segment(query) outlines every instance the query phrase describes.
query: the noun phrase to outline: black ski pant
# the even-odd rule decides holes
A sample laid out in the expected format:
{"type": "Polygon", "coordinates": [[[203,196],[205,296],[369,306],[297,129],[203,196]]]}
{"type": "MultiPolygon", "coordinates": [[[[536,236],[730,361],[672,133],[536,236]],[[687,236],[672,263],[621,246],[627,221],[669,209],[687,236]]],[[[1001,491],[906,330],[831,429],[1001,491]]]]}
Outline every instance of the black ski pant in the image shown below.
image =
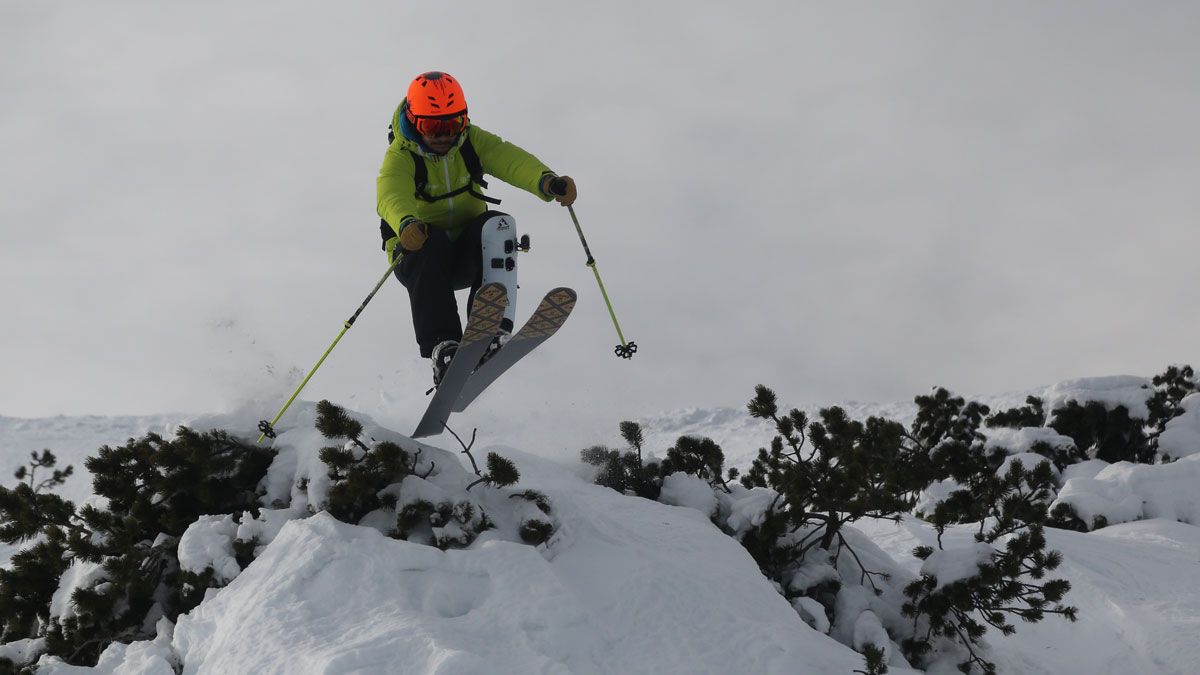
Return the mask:
{"type": "Polygon", "coordinates": [[[495,215],[507,215],[494,211],[487,211],[466,225],[457,239],[452,242],[443,230],[430,226],[428,239],[420,250],[406,253],[394,273],[408,291],[415,334],[421,356],[429,359],[435,346],[446,340],[462,340],[463,330],[454,291],[470,288],[467,305],[471,306],[475,293],[482,284],[483,271],[481,241],[481,229],[484,222],[495,215]]]}

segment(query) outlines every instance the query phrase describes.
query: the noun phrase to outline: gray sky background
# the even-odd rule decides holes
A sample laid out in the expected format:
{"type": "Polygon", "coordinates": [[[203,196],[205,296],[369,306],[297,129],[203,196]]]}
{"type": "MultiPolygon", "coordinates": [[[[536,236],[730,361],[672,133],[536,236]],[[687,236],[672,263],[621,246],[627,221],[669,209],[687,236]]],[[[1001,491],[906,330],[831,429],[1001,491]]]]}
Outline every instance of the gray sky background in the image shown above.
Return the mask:
{"type": "MultiPolygon", "coordinates": [[[[675,408],[742,405],[758,382],[772,385],[788,404],[904,400],[937,384],[965,393],[1004,392],[1092,374],[1154,374],[1170,363],[1196,361],[1200,264],[1200,5],[1183,2],[950,2],[548,3],[521,0],[502,3],[120,3],[4,2],[0,15],[0,415],[25,416],[224,410],[254,398],[269,418],[384,271],[373,192],[390,115],[415,73],[445,69],[463,81],[475,123],[519,144],[579,182],[579,214],[624,330],[642,349],[630,363],[611,355],[616,336],[565,210],[505,186],[493,190],[535,245],[522,262],[521,316],[550,286],[569,285],[580,291],[580,305],[562,333],[502,380],[457,425],[488,430],[553,429],[616,437],[616,421],[675,408]]],[[[305,389],[304,399],[330,398],[407,429],[424,409],[429,367],[415,352],[406,295],[392,280],[305,389]]]]}

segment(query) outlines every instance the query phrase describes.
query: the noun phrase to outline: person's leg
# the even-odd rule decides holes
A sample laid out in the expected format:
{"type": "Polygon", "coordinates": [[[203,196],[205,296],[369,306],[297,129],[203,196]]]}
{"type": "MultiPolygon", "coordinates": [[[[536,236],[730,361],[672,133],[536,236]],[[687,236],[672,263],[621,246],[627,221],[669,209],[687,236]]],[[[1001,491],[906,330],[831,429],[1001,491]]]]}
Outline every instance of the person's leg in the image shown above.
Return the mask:
{"type": "Polygon", "coordinates": [[[455,275],[455,288],[471,288],[469,303],[479,287],[485,283],[498,282],[506,286],[508,305],[502,325],[504,331],[511,333],[516,310],[517,283],[516,260],[517,237],[515,230],[515,221],[510,215],[496,211],[487,211],[468,224],[456,244],[455,275]]]}
{"type": "Polygon", "coordinates": [[[395,271],[395,275],[408,291],[415,334],[422,357],[431,358],[435,346],[446,340],[461,340],[463,330],[454,293],[454,280],[456,247],[442,230],[430,227],[428,240],[420,250],[405,254],[395,271]]]}

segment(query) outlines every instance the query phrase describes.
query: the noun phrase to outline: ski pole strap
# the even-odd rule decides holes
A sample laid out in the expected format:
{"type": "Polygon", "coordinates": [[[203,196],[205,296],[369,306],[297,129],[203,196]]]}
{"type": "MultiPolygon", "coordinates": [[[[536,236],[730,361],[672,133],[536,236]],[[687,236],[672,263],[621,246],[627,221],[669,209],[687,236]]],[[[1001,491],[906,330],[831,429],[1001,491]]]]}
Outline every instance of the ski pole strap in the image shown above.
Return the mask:
{"type": "Polygon", "coordinates": [[[344,322],[344,326],[332,343],[309,372],[287,401],[271,421],[261,420],[258,426],[261,434],[255,443],[260,443],[266,438],[276,438],[274,427],[336,346],[351,327],[368,304],[386,281],[403,257],[402,253],[397,255],[384,274],[351,317],[344,322]]]}

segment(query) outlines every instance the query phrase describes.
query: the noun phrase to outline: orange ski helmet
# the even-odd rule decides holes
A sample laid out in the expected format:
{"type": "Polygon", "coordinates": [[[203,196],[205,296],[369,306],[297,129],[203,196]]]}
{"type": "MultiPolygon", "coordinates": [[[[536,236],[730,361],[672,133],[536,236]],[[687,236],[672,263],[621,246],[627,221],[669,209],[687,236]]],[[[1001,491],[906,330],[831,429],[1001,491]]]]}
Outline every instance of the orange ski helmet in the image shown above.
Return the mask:
{"type": "Polygon", "coordinates": [[[457,80],[448,74],[440,71],[430,71],[417,76],[410,85],[407,92],[407,98],[410,112],[418,117],[441,117],[467,112],[466,100],[461,86],[457,80]]]}

